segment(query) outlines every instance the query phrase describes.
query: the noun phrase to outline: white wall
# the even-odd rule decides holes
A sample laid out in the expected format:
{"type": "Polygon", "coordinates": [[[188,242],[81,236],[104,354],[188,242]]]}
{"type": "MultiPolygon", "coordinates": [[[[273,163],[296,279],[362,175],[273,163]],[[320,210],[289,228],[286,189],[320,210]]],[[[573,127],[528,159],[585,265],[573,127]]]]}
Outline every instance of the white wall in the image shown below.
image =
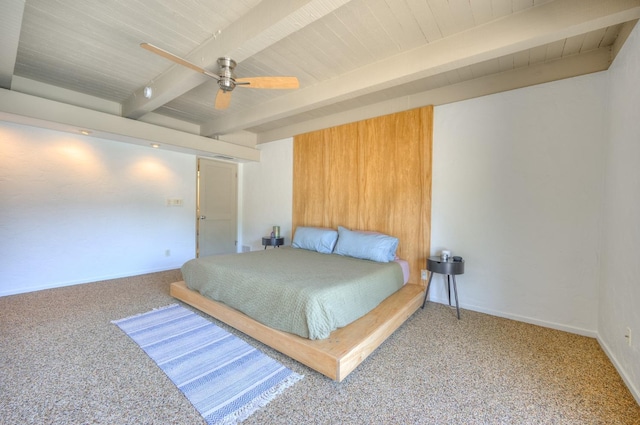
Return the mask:
{"type": "Polygon", "coordinates": [[[248,163],[242,164],[241,202],[242,206],[242,245],[250,246],[251,250],[263,249],[261,242],[261,238],[270,234],[273,226],[277,225],[281,227],[281,235],[285,237],[285,244],[290,245],[292,234],[292,204],[293,182],[293,138],[282,140],[260,145],[261,159],[260,163],[248,163]]]}
{"type": "MultiPolygon", "coordinates": [[[[465,258],[465,274],[457,278],[461,307],[595,337],[597,326],[600,210],[602,191],[605,119],[606,75],[601,73],[488,96],[435,108],[434,127],[431,244],[433,255],[444,247],[465,258]]],[[[431,297],[445,303],[444,281],[438,280],[431,297]]]]}
{"type": "Polygon", "coordinates": [[[599,300],[599,313],[598,332],[600,342],[634,394],[640,404],[640,262],[638,258],[640,251],[640,28],[636,26],[609,71],[609,111],[610,127],[607,148],[603,232],[603,251],[599,300]],[[632,329],[631,347],[625,337],[626,326],[632,329]]]}
{"type": "Polygon", "coordinates": [[[177,268],[195,255],[195,156],[187,155],[89,137],[0,122],[0,270],[0,296],[41,289],[177,268]],[[166,198],[183,198],[183,207],[166,207],[166,198]]]}

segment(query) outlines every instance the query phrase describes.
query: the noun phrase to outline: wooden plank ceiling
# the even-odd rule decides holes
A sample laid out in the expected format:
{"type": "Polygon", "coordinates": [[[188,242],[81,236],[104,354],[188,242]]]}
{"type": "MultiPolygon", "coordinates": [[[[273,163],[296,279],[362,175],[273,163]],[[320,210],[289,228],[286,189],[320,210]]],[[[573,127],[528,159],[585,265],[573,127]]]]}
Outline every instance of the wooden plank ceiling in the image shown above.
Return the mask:
{"type": "MultiPolygon", "coordinates": [[[[277,0],[64,0],[3,0],[0,28],[0,86],[4,89],[175,129],[207,138],[234,139],[234,135],[246,135],[253,145],[343,123],[431,104],[436,105],[607,69],[640,14],[640,0],[301,0],[284,2],[277,0]],[[235,88],[229,109],[222,111],[214,109],[217,81],[139,48],[141,42],[150,42],[215,73],[217,57],[228,56],[237,60],[237,77],[294,75],[301,81],[299,90],[263,90],[235,88]],[[151,100],[143,96],[144,87],[153,87],[151,100]]],[[[17,113],[0,96],[0,120],[17,113]]]]}

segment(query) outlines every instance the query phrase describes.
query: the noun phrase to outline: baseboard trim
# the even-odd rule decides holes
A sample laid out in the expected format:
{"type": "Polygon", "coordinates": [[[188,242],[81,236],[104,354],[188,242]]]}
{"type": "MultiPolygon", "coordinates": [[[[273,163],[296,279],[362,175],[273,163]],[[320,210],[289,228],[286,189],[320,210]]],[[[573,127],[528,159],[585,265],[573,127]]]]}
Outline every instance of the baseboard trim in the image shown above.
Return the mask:
{"type": "Polygon", "coordinates": [[[182,263],[179,265],[175,265],[159,268],[144,270],[133,271],[129,272],[110,275],[98,276],[93,277],[89,280],[58,282],[50,284],[24,288],[17,288],[6,291],[0,292],[0,297],[40,291],[43,290],[59,288],[78,285],[98,282],[108,280],[130,277],[143,275],[147,274],[179,269],[181,267],[182,263]]]}
{"type": "MultiPolygon", "coordinates": [[[[478,312],[526,323],[567,332],[593,338],[597,338],[597,331],[580,328],[566,325],[549,321],[546,321],[529,317],[481,307],[470,305],[460,304],[460,308],[478,312]]],[[[428,301],[448,305],[448,299],[437,297],[433,298],[430,296],[428,301]]]]}
{"type": "Polygon", "coordinates": [[[598,336],[596,339],[603,350],[616,369],[623,380],[625,384],[638,404],[640,405],[640,393],[639,389],[635,387],[632,381],[625,371],[625,370],[619,362],[614,354],[607,344],[598,336]]]}

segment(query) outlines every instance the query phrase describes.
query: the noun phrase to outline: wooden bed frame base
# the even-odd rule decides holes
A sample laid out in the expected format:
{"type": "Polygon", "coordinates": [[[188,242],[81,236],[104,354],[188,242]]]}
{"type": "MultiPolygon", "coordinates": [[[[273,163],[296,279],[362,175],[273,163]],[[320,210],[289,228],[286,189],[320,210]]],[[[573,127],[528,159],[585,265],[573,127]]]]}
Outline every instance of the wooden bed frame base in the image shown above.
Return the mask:
{"type": "Polygon", "coordinates": [[[170,295],[221,321],[334,380],[340,382],[361,363],[416,311],[422,305],[424,294],[424,286],[409,283],[385,300],[371,312],[345,327],[335,330],[328,339],[318,340],[311,340],[265,326],[242,313],[221,303],[211,300],[188,288],[183,280],[171,284],[170,295]]]}

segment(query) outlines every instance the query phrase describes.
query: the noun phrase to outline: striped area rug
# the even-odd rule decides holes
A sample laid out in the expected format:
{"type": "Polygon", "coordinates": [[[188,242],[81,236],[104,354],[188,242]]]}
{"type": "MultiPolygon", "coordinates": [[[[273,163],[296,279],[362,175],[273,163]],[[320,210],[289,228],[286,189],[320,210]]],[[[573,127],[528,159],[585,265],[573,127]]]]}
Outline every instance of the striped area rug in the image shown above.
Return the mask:
{"type": "Polygon", "coordinates": [[[293,372],[243,341],[200,316],[178,305],[174,304],[139,315],[119,320],[113,322],[138,344],[158,365],[184,394],[200,413],[208,424],[232,424],[240,422],[265,405],[280,393],[303,377],[293,372]]]}

